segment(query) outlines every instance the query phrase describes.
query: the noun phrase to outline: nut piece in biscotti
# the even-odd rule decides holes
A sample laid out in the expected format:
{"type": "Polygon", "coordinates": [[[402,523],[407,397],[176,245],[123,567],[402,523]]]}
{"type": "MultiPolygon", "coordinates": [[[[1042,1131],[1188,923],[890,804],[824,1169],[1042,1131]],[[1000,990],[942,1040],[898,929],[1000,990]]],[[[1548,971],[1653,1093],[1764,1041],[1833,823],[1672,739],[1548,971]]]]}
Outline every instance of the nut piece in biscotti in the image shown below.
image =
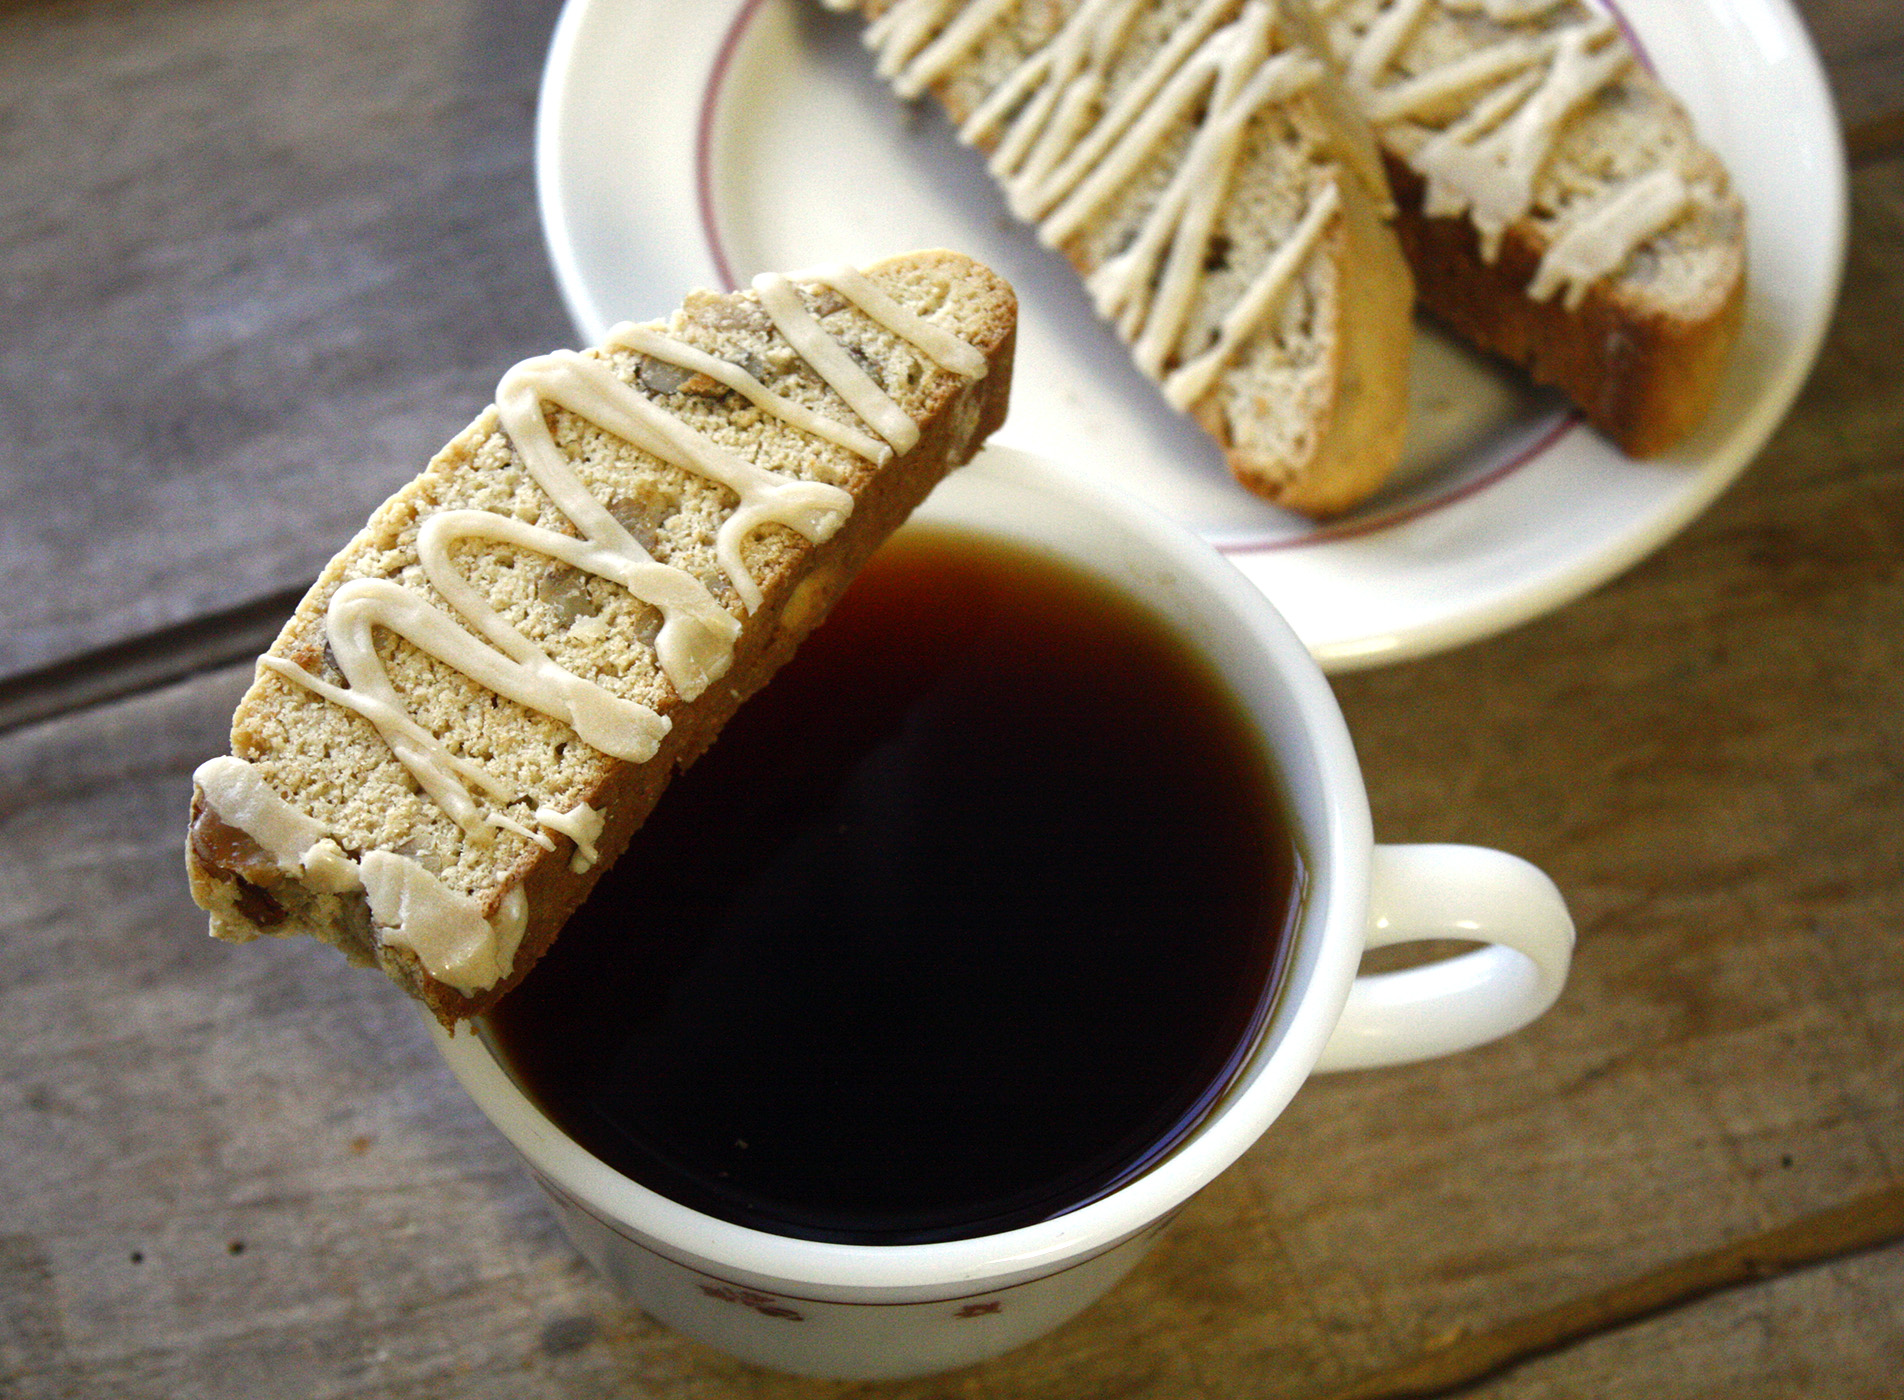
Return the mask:
{"type": "Polygon", "coordinates": [[[1014,212],[1079,270],[1095,303],[1172,405],[1189,414],[1217,440],[1239,482],[1274,502],[1315,516],[1342,512],[1367,497],[1393,472],[1405,436],[1413,296],[1409,273],[1386,217],[1390,203],[1373,137],[1339,86],[1305,0],[823,0],[831,9],[860,9],[879,71],[904,98],[932,92],[968,143],[982,149],[1014,212]]]}
{"type": "Polygon", "coordinates": [[[1647,70],[1613,20],[1581,0],[1317,0],[1348,88],[1377,131],[1398,203],[1397,224],[1426,309],[1475,345],[1505,357],[1567,394],[1587,418],[1632,456],[1652,455],[1672,447],[1708,414],[1740,322],[1744,290],[1744,213],[1720,160],[1699,142],[1688,115],[1647,70]]]}
{"type": "Polygon", "coordinates": [[[481,1012],[527,972],[654,804],[674,770],[692,760],[823,616],[861,564],[948,471],[968,459],[1006,414],[1017,315],[1013,291],[989,269],[954,253],[924,251],[870,266],[761,277],[744,294],[695,293],[668,322],[616,327],[602,347],[527,360],[502,378],[495,403],[386,504],[329,565],[265,657],[233,720],[232,753],[199,768],[186,856],[193,892],[221,939],[308,933],[384,970],[446,1023],[481,1012]]]}

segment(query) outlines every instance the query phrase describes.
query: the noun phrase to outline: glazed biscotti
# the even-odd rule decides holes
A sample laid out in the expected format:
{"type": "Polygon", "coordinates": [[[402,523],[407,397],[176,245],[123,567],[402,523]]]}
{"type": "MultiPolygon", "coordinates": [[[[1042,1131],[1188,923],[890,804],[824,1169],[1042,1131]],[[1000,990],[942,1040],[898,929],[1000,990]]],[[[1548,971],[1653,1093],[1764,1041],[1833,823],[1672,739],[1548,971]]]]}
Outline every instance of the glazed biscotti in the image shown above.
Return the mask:
{"type": "Polygon", "coordinates": [[[1686,113],[1642,64],[1612,18],[1580,0],[1316,0],[1351,94],[1377,131],[1398,205],[1397,224],[1426,308],[1458,333],[1566,392],[1589,420],[1633,456],[1653,455],[1677,443],[1709,410],[1742,314],[1744,263],[1744,211],[1718,158],[1701,144],[1686,113]]]}
{"type": "Polygon", "coordinates": [[[924,251],[870,266],[761,277],[743,294],[695,293],[668,322],[617,327],[602,347],[531,359],[503,376],[495,403],[382,508],[324,571],[259,666],[233,720],[231,753],[198,769],[186,856],[193,891],[221,939],[308,933],[382,969],[447,1023],[478,1013],[523,977],[653,805],[673,772],[696,756],[826,612],[860,565],[949,469],[967,460],[1006,414],[1017,314],[1011,288],[982,265],[952,253],[924,251]]]}
{"type": "Polygon", "coordinates": [[[1394,469],[1405,431],[1413,304],[1409,274],[1386,218],[1388,195],[1373,138],[1340,89],[1304,0],[823,0],[831,9],[860,9],[879,70],[905,98],[932,92],[967,142],[983,150],[1014,211],[1082,273],[1098,311],[1113,324],[1171,404],[1192,416],[1219,442],[1238,481],[1266,498],[1315,516],[1345,511],[1376,489],[1394,469]]]}

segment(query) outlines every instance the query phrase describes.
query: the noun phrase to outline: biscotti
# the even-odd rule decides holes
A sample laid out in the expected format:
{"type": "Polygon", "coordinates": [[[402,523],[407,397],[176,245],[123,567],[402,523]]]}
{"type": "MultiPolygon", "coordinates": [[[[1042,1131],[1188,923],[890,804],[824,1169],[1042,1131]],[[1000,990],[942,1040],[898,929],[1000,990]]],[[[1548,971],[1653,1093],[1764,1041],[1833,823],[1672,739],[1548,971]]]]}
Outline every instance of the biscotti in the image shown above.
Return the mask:
{"type": "Polygon", "coordinates": [[[879,70],[907,98],[931,91],[969,143],[983,150],[1014,211],[1080,271],[1095,302],[1172,405],[1192,416],[1218,441],[1238,481],[1269,500],[1317,516],[1343,511],[1365,498],[1392,473],[1405,435],[1413,304],[1409,273],[1385,217],[1389,198],[1371,134],[1340,91],[1304,0],[823,0],[832,9],[860,9],[879,70]]]}
{"type": "Polygon", "coordinates": [[[967,460],[1006,414],[1017,319],[1012,289],[988,269],[956,254],[926,251],[855,269],[761,276],[746,293],[695,293],[668,322],[618,326],[600,348],[531,359],[503,376],[495,403],[382,508],[326,569],[264,658],[233,719],[231,753],[198,769],[187,858],[193,892],[221,939],[308,933],[382,969],[447,1023],[480,1012],[523,976],[651,808],[674,771],[692,760],[823,616],[861,564],[949,469],[967,460]]]}
{"type": "Polygon", "coordinates": [[[1720,160],[1698,140],[1688,115],[1640,61],[1614,20],[1580,0],[1316,0],[1349,91],[1377,131],[1398,205],[1397,225],[1426,309],[1456,332],[1567,394],[1590,421],[1632,456],[1652,455],[1672,447],[1707,415],[1739,325],[1744,293],[1744,214],[1720,160]]]}

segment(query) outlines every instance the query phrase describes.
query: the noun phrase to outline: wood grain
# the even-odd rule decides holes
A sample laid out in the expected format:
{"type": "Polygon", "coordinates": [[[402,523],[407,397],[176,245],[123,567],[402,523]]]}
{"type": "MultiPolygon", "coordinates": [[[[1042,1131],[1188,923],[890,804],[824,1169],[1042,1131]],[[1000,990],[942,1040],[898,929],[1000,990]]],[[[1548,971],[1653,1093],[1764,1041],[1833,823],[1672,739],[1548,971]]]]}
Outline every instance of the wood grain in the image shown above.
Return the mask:
{"type": "Polygon", "coordinates": [[[1882,1190],[1723,1247],[1676,1261],[1651,1273],[1566,1302],[1481,1335],[1457,1334],[1442,1340],[1420,1358],[1331,1393],[1326,1400],[1425,1400],[1466,1390],[1517,1365],[1732,1287],[1772,1280],[1821,1261],[1838,1260],[1904,1239],[1904,1187],[1882,1190]]]}
{"type": "Polygon", "coordinates": [[[65,2],[0,9],[0,72],[8,177],[0,186],[0,385],[0,678],[272,593],[312,576],[376,505],[489,401],[497,376],[516,359],[574,339],[549,277],[535,222],[529,154],[534,94],[555,4],[450,0],[403,6],[361,1],[129,4],[65,2]]]}
{"type": "Polygon", "coordinates": [[[1904,10],[1889,0],[1799,0],[1795,6],[1817,46],[1846,128],[1855,131],[1904,109],[1904,10]]]}
{"type": "MultiPolygon", "coordinates": [[[[188,770],[220,745],[243,665],[0,737],[0,929],[14,955],[0,969],[0,1112],[9,1192],[0,1202],[8,1323],[0,1338],[0,1392],[255,1395],[293,1378],[300,1393],[343,1395],[995,1396],[1314,1397],[1415,1357],[1441,1337],[1486,1334],[1899,1184],[1904,1156],[1903,858],[1904,782],[1894,680],[1904,647],[1904,410],[1895,393],[1904,287],[1904,164],[1858,175],[1853,273],[1859,279],[1796,413],[1735,492],[1653,560],[1565,612],[1448,656],[1337,682],[1366,763],[1383,836],[1480,840],[1523,851],[1555,871],[1581,918],[1578,970],[1560,1008],[1512,1041],[1442,1062],[1312,1082],[1256,1150],[1199,1197],[1136,1275],[1073,1326],[996,1364],[938,1380],[877,1389],[788,1381],[742,1367],[665,1333],[611,1297],[569,1254],[507,1152],[435,1062],[415,1012],[380,981],[313,945],[213,946],[176,880],[188,770]]],[[[1490,1398],[1552,1394],[1702,1396],[1702,1374],[1818,1378],[1822,1393],[1856,1395],[1889,1377],[1904,1253],[1892,1249],[1759,1286],[1547,1356],[1489,1383],[1490,1398]]]]}
{"type": "MultiPolygon", "coordinates": [[[[534,210],[530,150],[534,97],[557,0],[438,0],[407,6],[360,0],[146,3],[129,0],[25,0],[0,8],[0,91],[10,95],[1,135],[10,177],[0,184],[0,681],[286,591],[314,575],[336,543],[488,400],[502,368],[573,337],[547,270],[534,210]]],[[[1879,159],[1904,140],[1904,9],[1888,0],[1801,0],[1859,155],[1879,159]]]]}
{"type": "Polygon", "coordinates": [[[1513,1040],[1443,1062],[1313,1081],[1257,1147],[1199,1197],[1130,1280],[1067,1329],[987,1367],[901,1386],[834,1385],[768,1376],[671,1335],[612,1296],[572,1255],[508,1151],[441,1068],[412,1006],[315,945],[214,946],[182,889],[179,849],[191,767],[221,748],[254,631],[384,494],[485,400],[501,366],[569,336],[541,257],[529,178],[530,105],[554,3],[61,0],[0,8],[0,268],[0,1026],[0,1396],[506,1397],[1315,1400],[1439,1354],[1526,1358],[1459,1393],[1488,1400],[1894,1395],[1904,1356],[1904,1246],[1841,1252],[1878,1234],[1823,1234],[1904,1184],[1904,711],[1904,140],[1904,10],[1887,0],[1805,0],[1858,156],[1845,298],[1797,409],[1735,489],[1659,554],[1562,612],[1449,655],[1338,680],[1385,840],[1464,839],[1520,851],[1556,874],[1582,929],[1575,976],[1559,1008],[1513,1040]],[[1746,1240],[1816,1262],[1689,1301],[1746,1240]]]}

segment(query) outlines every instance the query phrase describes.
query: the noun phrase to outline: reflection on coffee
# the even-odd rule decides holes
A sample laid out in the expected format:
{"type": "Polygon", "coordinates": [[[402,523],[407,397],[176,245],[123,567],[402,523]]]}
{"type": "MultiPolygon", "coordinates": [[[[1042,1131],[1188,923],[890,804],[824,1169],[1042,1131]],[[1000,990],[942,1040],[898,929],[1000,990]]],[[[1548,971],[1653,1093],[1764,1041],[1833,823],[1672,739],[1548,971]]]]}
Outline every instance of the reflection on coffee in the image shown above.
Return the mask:
{"type": "Polygon", "coordinates": [[[683,776],[534,973],[490,1016],[488,1031],[521,1083],[571,1135],[618,1170],[699,1211],[780,1234],[844,1242],[898,1244],[967,1237],[1042,1220],[1104,1195],[1167,1153],[1219,1096],[1268,1008],[1300,894],[1300,866],[1262,746],[1248,718],[1207,664],[1140,606],[1066,566],[988,542],[918,529],[888,546],[797,656],[683,776]]]}

